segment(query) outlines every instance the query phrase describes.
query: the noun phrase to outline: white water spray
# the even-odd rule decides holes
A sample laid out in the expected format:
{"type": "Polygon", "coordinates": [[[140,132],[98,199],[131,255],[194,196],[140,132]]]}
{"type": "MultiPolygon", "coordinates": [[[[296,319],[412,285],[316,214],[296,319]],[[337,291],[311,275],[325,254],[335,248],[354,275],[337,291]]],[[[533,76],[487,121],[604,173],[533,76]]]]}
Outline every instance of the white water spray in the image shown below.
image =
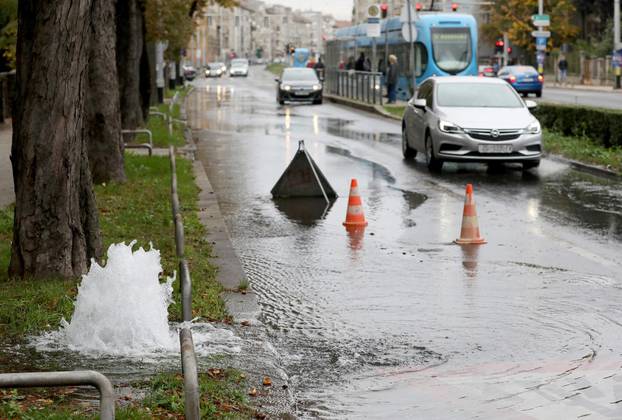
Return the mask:
{"type": "Polygon", "coordinates": [[[111,354],[130,354],[173,349],[178,346],[177,337],[169,330],[167,309],[171,301],[173,278],[168,278],[165,283],[159,283],[159,275],[162,271],[159,251],[152,248],[146,252],[143,248],[133,251],[134,240],[128,246],[123,243],[111,245],[107,252],[107,264],[103,267],[94,262],[88,274],[83,276],[71,321],[63,323],[67,344],[72,349],[84,352],[93,352],[111,354]]]}

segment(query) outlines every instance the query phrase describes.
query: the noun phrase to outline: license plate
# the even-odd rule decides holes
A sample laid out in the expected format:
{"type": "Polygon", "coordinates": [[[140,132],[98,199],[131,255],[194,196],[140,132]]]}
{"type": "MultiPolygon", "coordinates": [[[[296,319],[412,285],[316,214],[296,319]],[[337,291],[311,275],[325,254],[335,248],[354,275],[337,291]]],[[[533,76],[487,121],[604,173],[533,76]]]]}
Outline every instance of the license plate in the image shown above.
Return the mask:
{"type": "Polygon", "coordinates": [[[513,149],[512,145],[479,145],[478,148],[480,153],[504,153],[508,154],[512,152],[514,150],[513,149]]]}
{"type": "Polygon", "coordinates": [[[525,82],[531,82],[535,80],[532,78],[526,78],[522,80],[525,82]]]}
{"type": "Polygon", "coordinates": [[[298,91],[293,93],[297,96],[308,96],[309,94],[308,92],[302,91],[298,91]]]}

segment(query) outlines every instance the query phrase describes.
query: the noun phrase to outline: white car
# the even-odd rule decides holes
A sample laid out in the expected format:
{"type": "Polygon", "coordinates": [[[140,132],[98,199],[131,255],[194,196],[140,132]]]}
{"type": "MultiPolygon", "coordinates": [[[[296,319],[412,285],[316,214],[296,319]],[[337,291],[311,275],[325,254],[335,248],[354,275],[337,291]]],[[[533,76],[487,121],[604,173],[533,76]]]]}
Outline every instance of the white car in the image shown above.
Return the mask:
{"type": "Polygon", "coordinates": [[[233,59],[230,64],[229,73],[230,77],[234,77],[239,76],[247,77],[249,70],[249,61],[246,59],[233,59]]]}

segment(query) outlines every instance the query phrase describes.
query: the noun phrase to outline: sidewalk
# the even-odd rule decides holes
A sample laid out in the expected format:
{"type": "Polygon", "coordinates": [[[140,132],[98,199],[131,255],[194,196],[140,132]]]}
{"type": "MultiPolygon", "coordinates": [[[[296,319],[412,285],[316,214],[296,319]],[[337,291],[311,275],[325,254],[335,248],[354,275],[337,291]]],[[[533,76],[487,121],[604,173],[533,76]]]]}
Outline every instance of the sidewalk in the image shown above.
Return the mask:
{"type": "Polygon", "coordinates": [[[588,85],[574,84],[567,84],[561,85],[555,82],[547,82],[546,80],[544,85],[545,89],[555,89],[576,90],[598,92],[622,92],[622,91],[613,89],[613,86],[588,85]]]}
{"type": "Polygon", "coordinates": [[[0,124],[0,208],[5,207],[14,202],[13,180],[11,163],[10,158],[10,154],[12,138],[12,128],[10,123],[0,124]]]}

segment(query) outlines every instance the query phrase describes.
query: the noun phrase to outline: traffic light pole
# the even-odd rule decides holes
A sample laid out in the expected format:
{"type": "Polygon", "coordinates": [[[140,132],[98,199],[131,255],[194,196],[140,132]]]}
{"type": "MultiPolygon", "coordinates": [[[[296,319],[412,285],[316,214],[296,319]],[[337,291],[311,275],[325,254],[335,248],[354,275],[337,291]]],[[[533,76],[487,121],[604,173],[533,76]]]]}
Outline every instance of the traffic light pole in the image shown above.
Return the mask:
{"type": "MultiPolygon", "coordinates": [[[[544,0],[538,0],[538,14],[543,16],[544,12],[544,0]]],[[[541,76],[544,72],[544,67],[542,62],[538,61],[538,72],[541,76]]],[[[538,26],[538,30],[541,31],[543,30],[543,26],[538,26]]]]}

